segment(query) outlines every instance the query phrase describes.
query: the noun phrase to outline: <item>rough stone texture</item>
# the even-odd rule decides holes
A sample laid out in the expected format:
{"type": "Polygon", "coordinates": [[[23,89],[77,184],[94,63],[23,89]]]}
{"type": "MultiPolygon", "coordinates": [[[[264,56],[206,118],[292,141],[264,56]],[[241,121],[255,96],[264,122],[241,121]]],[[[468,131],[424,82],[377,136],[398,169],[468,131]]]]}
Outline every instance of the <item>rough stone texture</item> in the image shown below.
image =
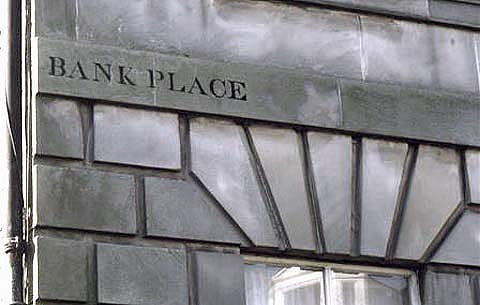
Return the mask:
{"type": "Polygon", "coordinates": [[[37,98],[35,110],[36,114],[35,123],[35,142],[34,146],[36,154],[82,159],[84,155],[84,148],[82,120],[79,105],[75,102],[57,98],[53,99],[49,98],[37,98]]]}
{"type": "Polygon", "coordinates": [[[301,8],[280,3],[232,0],[207,1],[187,0],[179,2],[166,0],[156,1],[135,1],[83,0],[78,2],[78,39],[92,42],[145,50],[157,51],[230,62],[242,62],[281,67],[298,68],[330,75],[341,75],[360,78],[360,38],[357,31],[357,20],[355,15],[313,8],[301,8]],[[285,35],[285,33],[294,33],[294,35],[285,35]]]}
{"type": "Polygon", "coordinates": [[[333,253],[349,253],[350,247],[351,192],[352,158],[352,143],[350,137],[332,134],[328,134],[313,132],[309,132],[308,137],[313,170],[318,198],[322,219],[323,230],[326,241],[326,252],[333,253]]]}
{"type": "Polygon", "coordinates": [[[221,207],[208,196],[197,186],[193,182],[180,180],[174,180],[161,178],[147,177],[145,180],[145,195],[147,235],[189,239],[193,239],[249,245],[249,241],[235,224],[230,220],[221,207]]]}
{"type": "Polygon", "coordinates": [[[316,3],[337,4],[344,5],[348,7],[352,7],[366,9],[383,12],[385,11],[395,13],[401,15],[407,15],[420,16],[424,17],[428,15],[428,0],[298,0],[303,2],[316,3]]]}
{"type": "Polygon", "coordinates": [[[471,202],[476,204],[480,204],[480,150],[467,150],[465,154],[466,160],[467,175],[468,179],[470,194],[470,198],[471,202]]]}
{"type": "Polygon", "coordinates": [[[88,248],[85,242],[74,241],[42,237],[38,237],[35,243],[35,252],[34,293],[34,299],[70,301],[87,301],[87,295],[88,248]]]}
{"type": "Polygon", "coordinates": [[[97,249],[97,265],[98,299],[99,303],[115,304],[155,305],[160,304],[183,305],[188,304],[188,293],[186,259],[185,250],[181,249],[156,248],[148,247],[123,246],[110,244],[98,244],[97,249]]]}
{"type": "Polygon", "coordinates": [[[439,232],[442,226],[461,201],[461,196],[459,166],[459,157],[455,150],[430,146],[420,145],[416,164],[409,191],[402,222],[396,252],[396,256],[400,258],[413,259],[419,259],[423,254],[429,244],[439,232]]]}
{"type": "Polygon", "coordinates": [[[432,259],[435,262],[458,264],[473,265],[480,266],[480,214],[468,211],[466,211],[441,245],[432,259]]]}
{"type": "Polygon", "coordinates": [[[454,95],[438,92],[419,90],[379,84],[342,81],[341,90],[343,109],[343,128],[354,131],[423,139],[428,140],[476,145],[480,145],[480,98],[460,95],[454,95]]]}
{"type": "Polygon", "coordinates": [[[237,305],[245,305],[245,301],[243,257],[237,254],[232,254],[201,252],[198,251],[193,254],[194,258],[194,271],[196,294],[196,300],[195,304],[202,305],[222,304],[237,305]]]}
{"type": "Polygon", "coordinates": [[[436,26],[376,17],[361,17],[363,38],[367,64],[366,71],[366,80],[394,83],[400,83],[411,86],[427,88],[440,88],[458,91],[467,91],[474,92],[478,91],[478,83],[475,58],[474,41],[474,35],[468,32],[436,26]]]}
{"type": "Polygon", "coordinates": [[[304,177],[302,160],[300,148],[302,144],[300,139],[294,130],[288,129],[282,129],[259,126],[255,126],[250,128],[255,147],[260,159],[273,195],[292,248],[310,250],[316,250],[316,245],[314,235],[314,229],[312,225],[312,218],[306,192],[306,185],[304,177]]]}
{"type": "Polygon", "coordinates": [[[425,305],[476,305],[469,282],[469,276],[463,273],[456,274],[452,273],[440,273],[428,271],[426,274],[424,285],[425,295],[425,305]]]}
{"type": "Polygon", "coordinates": [[[480,25],[480,3],[467,3],[462,1],[442,0],[430,0],[429,2],[430,16],[435,19],[448,21],[463,24],[480,25]]]}
{"type": "Polygon", "coordinates": [[[104,105],[94,105],[94,152],[95,160],[116,163],[120,163],[159,168],[174,169],[180,169],[181,167],[179,126],[177,114],[124,108],[104,105]]]}
{"type": "Polygon", "coordinates": [[[74,18],[76,0],[35,0],[35,20],[34,24],[35,28],[35,34],[38,36],[42,36],[57,39],[75,39],[75,16],[74,18]]]}
{"type": "Polygon", "coordinates": [[[275,247],[280,244],[277,238],[259,188],[248,152],[248,145],[241,127],[225,121],[198,118],[191,121],[190,127],[192,168],[193,172],[255,244],[255,245],[275,247]]]}
{"type": "Polygon", "coordinates": [[[362,178],[361,201],[361,253],[366,255],[381,256],[385,255],[389,236],[400,186],[405,158],[408,150],[408,145],[404,143],[390,142],[379,140],[373,140],[364,138],[362,141],[362,178]]]}
{"type": "Polygon", "coordinates": [[[81,169],[72,169],[43,165],[37,165],[34,170],[34,225],[102,231],[121,233],[136,233],[134,178],[128,175],[81,169]]]}

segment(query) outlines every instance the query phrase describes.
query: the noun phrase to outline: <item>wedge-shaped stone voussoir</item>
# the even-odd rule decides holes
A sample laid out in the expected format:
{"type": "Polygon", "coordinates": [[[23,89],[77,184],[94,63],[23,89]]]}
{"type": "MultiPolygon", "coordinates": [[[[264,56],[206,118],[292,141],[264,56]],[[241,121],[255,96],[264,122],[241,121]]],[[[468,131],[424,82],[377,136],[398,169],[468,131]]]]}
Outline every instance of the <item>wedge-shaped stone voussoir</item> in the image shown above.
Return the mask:
{"type": "Polygon", "coordinates": [[[369,139],[364,138],[362,141],[362,168],[361,173],[362,177],[361,202],[361,253],[366,255],[379,256],[385,256],[386,250],[392,224],[403,171],[404,164],[408,148],[407,144],[403,143],[369,139]]]}
{"type": "Polygon", "coordinates": [[[98,161],[129,164],[150,167],[172,169],[180,169],[181,165],[180,156],[180,142],[178,116],[177,114],[142,110],[103,105],[94,105],[94,150],[95,160],[98,161]]]}
{"type": "Polygon", "coordinates": [[[147,235],[200,240],[211,241],[249,245],[248,239],[244,234],[232,221],[219,205],[198,186],[192,181],[175,180],[169,179],[150,177],[145,178],[145,194],[147,235]]]}
{"type": "Polygon", "coordinates": [[[306,189],[305,176],[303,171],[302,142],[294,130],[288,129],[271,128],[262,126],[254,126],[249,129],[251,133],[256,150],[259,156],[283,223],[291,245],[295,249],[316,250],[316,245],[314,235],[314,231],[306,189]]]}
{"type": "Polygon", "coordinates": [[[76,102],[58,98],[37,97],[35,108],[35,132],[34,143],[35,154],[81,159],[84,155],[83,127],[80,106],[76,102]]]}
{"type": "Polygon", "coordinates": [[[164,304],[181,305],[188,304],[188,291],[186,254],[184,249],[155,248],[150,247],[125,246],[109,244],[97,244],[97,262],[98,302],[104,304],[153,305],[164,304]]]}
{"type": "Polygon", "coordinates": [[[226,121],[198,118],[192,120],[190,124],[190,132],[192,167],[193,173],[198,179],[211,193],[253,242],[259,246],[277,247],[279,243],[260,190],[249,152],[247,140],[241,126],[226,121]]]}
{"type": "Polygon", "coordinates": [[[135,188],[133,176],[127,175],[75,168],[68,168],[45,165],[36,165],[34,172],[34,225],[89,230],[132,234],[136,232],[135,199],[135,188]]]}
{"type": "Polygon", "coordinates": [[[470,211],[466,211],[441,245],[432,259],[434,262],[480,266],[480,213],[475,213],[470,211]]]}
{"type": "Polygon", "coordinates": [[[220,304],[239,305],[245,305],[244,263],[242,255],[234,254],[207,252],[202,252],[198,251],[193,254],[195,285],[196,283],[196,300],[195,304],[202,305],[220,304]]]}
{"type": "Polygon", "coordinates": [[[323,229],[326,242],[326,252],[348,254],[350,250],[351,224],[352,160],[352,141],[350,137],[346,136],[313,132],[308,132],[308,138],[312,165],[323,229]]]}
{"type": "Polygon", "coordinates": [[[460,184],[460,158],[456,151],[452,149],[420,145],[413,175],[405,205],[402,222],[399,234],[396,255],[399,258],[419,260],[427,248],[436,236],[449,217],[460,203],[462,199],[460,184]]]}
{"type": "Polygon", "coordinates": [[[47,237],[37,237],[35,240],[35,251],[34,296],[35,300],[45,300],[68,301],[83,302],[87,301],[87,292],[88,250],[89,252],[88,244],[84,242],[67,240],[47,237]]]}

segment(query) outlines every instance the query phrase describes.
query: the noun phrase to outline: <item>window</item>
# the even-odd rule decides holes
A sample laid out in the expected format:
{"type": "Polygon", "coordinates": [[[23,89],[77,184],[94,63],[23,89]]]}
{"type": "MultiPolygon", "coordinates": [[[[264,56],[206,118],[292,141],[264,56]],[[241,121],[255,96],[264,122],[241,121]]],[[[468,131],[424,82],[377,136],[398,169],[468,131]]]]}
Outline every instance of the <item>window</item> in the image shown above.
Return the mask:
{"type": "Polygon", "coordinates": [[[268,259],[256,257],[246,257],[245,273],[246,305],[419,305],[417,284],[415,275],[412,271],[395,269],[334,264],[330,264],[268,259]]]}

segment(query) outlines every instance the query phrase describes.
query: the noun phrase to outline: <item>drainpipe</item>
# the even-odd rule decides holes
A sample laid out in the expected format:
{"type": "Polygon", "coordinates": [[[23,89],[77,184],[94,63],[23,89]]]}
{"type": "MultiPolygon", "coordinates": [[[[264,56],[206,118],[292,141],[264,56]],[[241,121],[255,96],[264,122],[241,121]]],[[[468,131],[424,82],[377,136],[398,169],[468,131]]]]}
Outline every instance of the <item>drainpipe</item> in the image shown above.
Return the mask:
{"type": "Polygon", "coordinates": [[[0,253],[4,263],[1,267],[2,286],[0,291],[4,304],[18,305],[24,304],[23,289],[23,256],[25,248],[23,225],[23,205],[21,181],[22,165],[22,143],[21,139],[22,131],[22,0],[2,0],[0,4],[2,24],[0,36],[1,42],[1,53],[0,78],[3,82],[0,86],[0,199],[0,233],[4,247],[0,253]]]}

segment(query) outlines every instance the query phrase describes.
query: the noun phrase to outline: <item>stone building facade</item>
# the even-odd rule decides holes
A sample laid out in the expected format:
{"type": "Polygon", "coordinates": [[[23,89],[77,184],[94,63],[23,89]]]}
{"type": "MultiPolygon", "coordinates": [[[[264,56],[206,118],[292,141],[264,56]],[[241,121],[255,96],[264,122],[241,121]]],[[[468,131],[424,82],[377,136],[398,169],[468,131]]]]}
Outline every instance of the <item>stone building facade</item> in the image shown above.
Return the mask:
{"type": "Polygon", "coordinates": [[[31,29],[27,27],[27,88],[25,180],[29,250],[26,257],[26,296],[29,304],[206,305],[397,305],[480,305],[480,2],[476,0],[332,0],[328,1],[150,0],[38,0],[30,2],[31,29]]]}

